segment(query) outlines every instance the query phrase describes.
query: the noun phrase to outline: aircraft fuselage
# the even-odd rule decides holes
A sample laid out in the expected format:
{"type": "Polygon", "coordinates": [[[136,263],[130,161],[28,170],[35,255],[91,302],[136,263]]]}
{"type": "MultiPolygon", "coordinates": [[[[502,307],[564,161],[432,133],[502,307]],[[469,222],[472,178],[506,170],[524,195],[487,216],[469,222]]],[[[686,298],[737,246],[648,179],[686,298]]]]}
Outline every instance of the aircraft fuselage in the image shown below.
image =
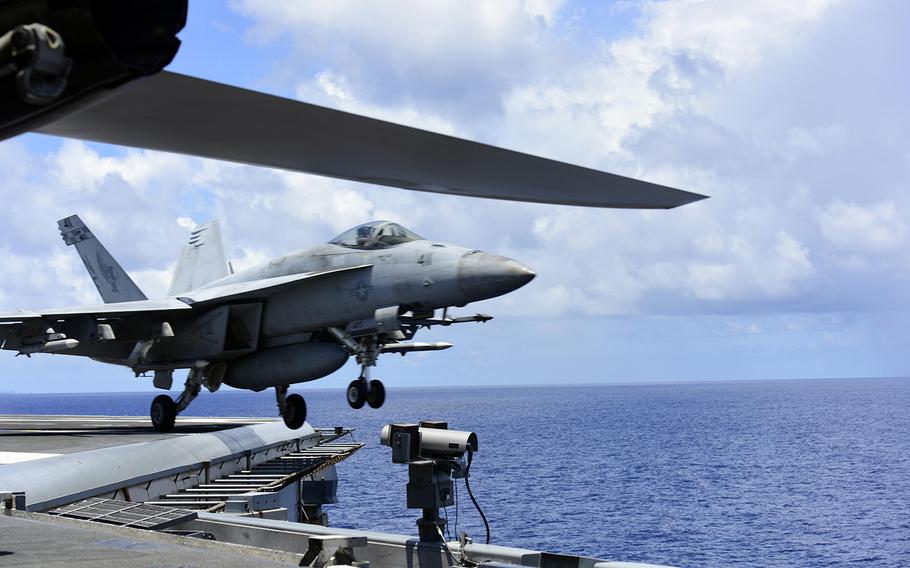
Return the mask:
{"type": "Polygon", "coordinates": [[[350,322],[373,318],[377,309],[397,306],[404,310],[430,310],[454,306],[463,306],[471,302],[502,295],[523,285],[533,278],[534,273],[514,260],[458,246],[421,240],[377,250],[354,250],[333,244],[322,245],[277,258],[269,262],[212,282],[206,287],[213,287],[291,275],[367,265],[363,270],[350,272],[316,285],[288,289],[269,298],[263,308],[261,334],[265,339],[317,330],[331,326],[344,326],[350,322]]]}

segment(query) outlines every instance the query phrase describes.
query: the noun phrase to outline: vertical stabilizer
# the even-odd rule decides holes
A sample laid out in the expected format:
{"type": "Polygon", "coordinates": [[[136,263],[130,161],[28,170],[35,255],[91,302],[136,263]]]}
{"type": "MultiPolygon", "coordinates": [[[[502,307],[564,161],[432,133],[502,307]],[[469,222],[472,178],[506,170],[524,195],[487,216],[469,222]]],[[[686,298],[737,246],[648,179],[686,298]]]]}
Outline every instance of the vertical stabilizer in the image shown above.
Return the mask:
{"type": "Polygon", "coordinates": [[[105,303],[115,303],[148,299],[112,256],[76,214],[58,221],[58,225],[62,238],[67,245],[74,245],[102,298],[105,303]]]}
{"type": "Polygon", "coordinates": [[[172,296],[196,289],[208,283],[228,275],[228,271],[219,224],[216,219],[195,228],[191,232],[189,240],[182,250],[171,284],[168,295],[172,296]]]}

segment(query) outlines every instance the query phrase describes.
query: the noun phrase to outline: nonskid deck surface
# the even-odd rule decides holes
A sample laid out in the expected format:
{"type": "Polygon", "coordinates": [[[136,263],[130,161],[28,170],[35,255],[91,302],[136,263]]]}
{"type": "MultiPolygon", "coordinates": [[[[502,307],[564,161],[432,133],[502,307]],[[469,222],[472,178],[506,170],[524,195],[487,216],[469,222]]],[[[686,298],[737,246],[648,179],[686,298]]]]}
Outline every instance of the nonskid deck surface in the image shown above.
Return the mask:
{"type": "Polygon", "coordinates": [[[249,425],[276,421],[272,418],[179,417],[173,431],[166,433],[155,432],[148,417],[51,415],[0,415],[0,464],[21,462],[55,455],[79,452],[88,450],[176,437],[199,433],[206,433],[249,425]]]}
{"type": "Polygon", "coordinates": [[[218,567],[266,568],[292,565],[286,555],[278,551],[266,552],[239,546],[233,546],[159,533],[60,518],[47,515],[31,515],[7,516],[0,514],[0,565],[14,567],[58,567],[88,566],[100,568],[111,567],[188,566],[201,568],[218,567]]]}

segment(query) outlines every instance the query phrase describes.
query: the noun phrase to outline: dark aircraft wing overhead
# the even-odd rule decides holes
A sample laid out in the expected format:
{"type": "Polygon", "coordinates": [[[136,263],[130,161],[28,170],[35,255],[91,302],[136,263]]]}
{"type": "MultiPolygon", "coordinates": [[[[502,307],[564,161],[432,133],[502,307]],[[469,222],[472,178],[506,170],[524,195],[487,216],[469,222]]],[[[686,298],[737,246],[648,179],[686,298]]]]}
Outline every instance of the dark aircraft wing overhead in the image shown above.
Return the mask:
{"type": "Polygon", "coordinates": [[[396,124],[170,72],[164,72],[128,83],[118,94],[37,129],[45,134],[194,155],[414,190],[519,201],[620,208],[671,208],[705,198],[701,195],[604,172],[396,124]]]}

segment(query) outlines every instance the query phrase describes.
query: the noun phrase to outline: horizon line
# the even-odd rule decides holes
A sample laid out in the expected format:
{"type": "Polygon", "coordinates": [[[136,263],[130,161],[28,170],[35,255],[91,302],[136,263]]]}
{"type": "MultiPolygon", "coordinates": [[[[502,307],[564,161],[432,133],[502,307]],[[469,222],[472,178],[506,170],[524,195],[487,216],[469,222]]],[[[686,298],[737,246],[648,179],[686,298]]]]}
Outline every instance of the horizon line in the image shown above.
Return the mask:
{"type": "MultiPolygon", "coordinates": [[[[387,386],[387,390],[483,389],[528,388],[593,387],[634,387],[715,384],[781,382],[816,381],[859,381],[882,380],[907,380],[909,376],[871,376],[869,377],[804,377],[794,378],[790,377],[754,379],[750,378],[738,379],[697,379],[651,380],[628,382],[580,382],[558,383],[523,383],[432,385],[387,386]]],[[[148,394],[161,393],[161,390],[89,391],[71,392],[60,392],[54,391],[42,392],[6,391],[0,390],[0,395],[80,395],[103,394],[148,394]]],[[[317,387],[311,388],[297,389],[312,392],[326,392],[337,391],[339,387],[317,387]]],[[[262,392],[228,387],[224,392],[238,393],[251,392],[262,392]]],[[[298,383],[298,385],[291,385],[291,389],[297,386],[306,383],[298,383]]],[[[180,389],[173,389],[176,393],[180,389]]]]}

